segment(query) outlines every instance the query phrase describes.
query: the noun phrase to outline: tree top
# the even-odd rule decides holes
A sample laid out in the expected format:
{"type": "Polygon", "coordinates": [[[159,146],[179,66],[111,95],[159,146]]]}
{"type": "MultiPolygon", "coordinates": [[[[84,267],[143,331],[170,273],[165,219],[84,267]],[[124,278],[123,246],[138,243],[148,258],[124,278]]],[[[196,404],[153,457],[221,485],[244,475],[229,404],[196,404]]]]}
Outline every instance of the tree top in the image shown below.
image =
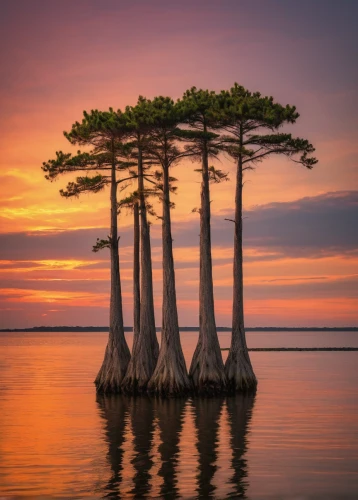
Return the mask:
{"type": "Polygon", "coordinates": [[[224,90],[219,93],[218,100],[221,111],[221,116],[224,124],[240,125],[248,127],[252,130],[261,127],[275,129],[281,126],[285,123],[295,123],[299,116],[295,106],[287,105],[284,106],[279,103],[275,102],[272,96],[262,96],[260,92],[251,92],[236,82],[230,90],[224,90]]]}

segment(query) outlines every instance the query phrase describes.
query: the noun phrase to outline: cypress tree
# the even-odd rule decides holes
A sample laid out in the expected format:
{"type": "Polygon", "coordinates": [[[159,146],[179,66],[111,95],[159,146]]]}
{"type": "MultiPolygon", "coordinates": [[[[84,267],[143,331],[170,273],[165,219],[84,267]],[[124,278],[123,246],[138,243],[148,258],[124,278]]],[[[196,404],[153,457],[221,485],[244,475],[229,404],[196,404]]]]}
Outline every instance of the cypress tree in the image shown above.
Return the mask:
{"type": "Polygon", "coordinates": [[[148,209],[146,201],[147,193],[145,187],[145,180],[147,176],[149,167],[143,157],[143,150],[147,142],[152,120],[149,103],[146,99],[140,96],[136,106],[132,107],[126,106],[125,117],[127,130],[136,151],[138,174],[138,191],[140,226],[140,306],[139,333],[134,339],[131,359],[124,379],[122,383],[123,390],[128,393],[142,392],[146,390],[148,382],[152,375],[158,358],[159,346],[156,335],[154,311],[150,229],[147,216],[148,209]]]}
{"type": "Polygon", "coordinates": [[[209,394],[220,393],[225,387],[225,380],[224,367],[219,343],[217,335],[214,308],[214,299],[212,269],[210,217],[211,219],[209,182],[211,177],[218,182],[226,177],[223,173],[209,166],[209,157],[217,157],[222,148],[222,144],[219,134],[215,133],[218,121],[217,97],[214,92],[198,90],[194,87],[185,93],[178,105],[185,118],[185,122],[190,128],[183,128],[177,135],[187,142],[187,152],[201,162],[201,205],[199,210],[200,216],[200,274],[199,297],[199,340],[191,364],[189,374],[195,389],[198,393],[209,394]]]}
{"type": "Polygon", "coordinates": [[[73,144],[88,146],[93,148],[91,152],[79,152],[74,156],[60,152],[56,152],[56,158],[43,163],[42,168],[46,174],[46,178],[52,181],[62,174],[73,172],[85,172],[85,176],[77,177],[76,182],[70,182],[65,190],[60,191],[61,195],[65,197],[77,196],[85,192],[100,192],[106,185],[110,187],[111,212],[110,221],[110,234],[107,240],[97,240],[94,251],[104,248],[110,248],[111,268],[111,283],[110,306],[109,337],[103,362],[95,381],[97,391],[107,393],[119,392],[121,383],[128,366],[130,354],[124,335],[121,286],[118,249],[117,202],[117,190],[118,184],[131,179],[131,175],[127,173],[125,177],[117,179],[117,175],[131,166],[126,158],[128,154],[128,149],[118,138],[119,134],[124,139],[123,126],[123,119],[120,112],[114,113],[111,109],[107,112],[91,111],[90,113],[84,112],[84,117],[81,123],[76,122],[69,133],[65,133],[66,138],[73,144]],[[90,177],[89,173],[95,174],[90,177]]]}
{"type": "Polygon", "coordinates": [[[185,361],[180,342],[176,296],[174,263],[173,256],[170,211],[173,205],[170,199],[171,183],[174,179],[170,177],[169,171],[186,153],[177,148],[177,126],[180,122],[180,114],[172,99],[165,97],[158,97],[149,102],[152,124],[144,152],[148,160],[161,167],[161,171],[157,175],[157,185],[161,193],[160,198],[162,205],[162,243],[163,259],[162,263],[163,273],[162,331],[160,352],[156,367],[148,386],[149,391],[167,395],[177,395],[187,392],[190,386],[185,361]]]}
{"type": "Polygon", "coordinates": [[[309,155],[314,152],[313,146],[307,140],[299,138],[293,138],[291,134],[278,132],[279,128],[286,124],[294,124],[299,116],[294,106],[283,106],[275,102],[272,97],[264,97],[258,92],[252,93],[236,83],[229,91],[222,91],[219,97],[221,112],[222,126],[231,135],[226,137],[227,145],[226,150],[237,162],[236,181],[234,235],[233,295],[233,308],[231,345],[225,368],[229,389],[233,391],[255,390],[257,384],[257,380],[253,371],[246,343],[244,322],[243,281],[242,217],[242,206],[243,176],[245,171],[251,169],[266,158],[273,155],[283,155],[309,169],[313,167],[317,160],[309,155]]]}

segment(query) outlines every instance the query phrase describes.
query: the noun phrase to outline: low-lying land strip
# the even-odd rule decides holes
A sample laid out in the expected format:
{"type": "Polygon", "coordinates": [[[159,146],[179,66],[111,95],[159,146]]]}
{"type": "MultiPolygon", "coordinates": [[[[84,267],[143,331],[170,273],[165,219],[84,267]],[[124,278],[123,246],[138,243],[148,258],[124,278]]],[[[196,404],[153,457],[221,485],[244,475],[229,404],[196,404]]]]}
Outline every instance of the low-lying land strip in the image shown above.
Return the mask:
{"type": "MultiPolygon", "coordinates": [[[[281,351],[358,351],[358,347],[271,347],[269,348],[250,348],[247,350],[252,351],[276,351],[274,352],[281,351]]],[[[230,349],[228,348],[221,348],[222,351],[227,351],[230,349]]]]}

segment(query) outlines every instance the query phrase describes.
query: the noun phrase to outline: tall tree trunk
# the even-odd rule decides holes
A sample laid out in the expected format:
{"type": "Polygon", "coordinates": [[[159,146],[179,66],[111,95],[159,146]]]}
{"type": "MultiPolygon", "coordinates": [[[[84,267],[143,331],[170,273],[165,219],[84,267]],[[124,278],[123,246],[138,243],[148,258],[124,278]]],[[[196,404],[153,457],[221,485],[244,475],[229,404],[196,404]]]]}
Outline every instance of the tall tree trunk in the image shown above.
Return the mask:
{"type": "Polygon", "coordinates": [[[233,273],[233,307],[232,330],[231,345],[225,367],[229,391],[245,391],[256,390],[257,382],[251,363],[247,347],[245,334],[244,321],[243,284],[243,258],[242,235],[242,202],[243,180],[243,168],[242,157],[240,153],[238,161],[236,188],[235,213],[234,256],[233,273]]]}
{"type": "Polygon", "coordinates": [[[175,279],[172,245],[170,207],[169,174],[169,166],[168,164],[163,167],[163,193],[162,208],[163,212],[162,223],[163,270],[163,295],[162,318],[161,346],[157,364],[155,370],[148,386],[148,390],[164,395],[178,395],[186,392],[190,389],[190,384],[184,357],[180,341],[176,298],[175,279]]]}
{"type": "Polygon", "coordinates": [[[120,392],[120,386],[126,372],[130,358],[130,352],[124,336],[122,301],[118,247],[117,210],[117,189],[115,165],[113,161],[111,177],[111,221],[110,244],[111,272],[110,320],[109,331],[109,337],[102,366],[95,380],[96,387],[98,392],[111,393],[120,392]]]}
{"type": "Polygon", "coordinates": [[[217,334],[215,321],[211,249],[210,210],[209,172],[208,167],[208,154],[206,148],[203,150],[202,167],[201,201],[200,220],[200,268],[199,303],[199,340],[192,361],[190,369],[190,376],[193,382],[194,388],[197,392],[208,395],[222,392],[225,387],[225,379],[224,366],[217,334]]]}
{"type": "Polygon", "coordinates": [[[137,342],[137,338],[139,334],[140,330],[140,235],[139,212],[139,207],[138,202],[135,202],[133,207],[134,223],[134,248],[133,271],[133,338],[133,344],[137,342]]]}
{"type": "Polygon", "coordinates": [[[140,146],[138,149],[138,179],[140,211],[140,304],[140,331],[133,345],[132,356],[127,372],[122,385],[124,391],[128,393],[133,393],[142,392],[146,390],[148,382],[152,376],[158,357],[159,347],[156,335],[154,311],[152,271],[150,235],[147,218],[145,198],[142,153],[140,146]]]}

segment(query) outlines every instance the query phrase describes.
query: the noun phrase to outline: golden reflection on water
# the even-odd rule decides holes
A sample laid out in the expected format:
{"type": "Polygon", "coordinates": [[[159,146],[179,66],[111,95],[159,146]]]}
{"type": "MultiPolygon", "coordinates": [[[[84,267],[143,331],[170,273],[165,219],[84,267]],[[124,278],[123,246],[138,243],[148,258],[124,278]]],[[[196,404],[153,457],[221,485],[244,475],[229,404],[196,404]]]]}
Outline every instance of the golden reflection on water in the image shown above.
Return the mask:
{"type": "MultiPolygon", "coordinates": [[[[358,488],[358,386],[357,358],[355,352],[333,353],[252,353],[252,360],[260,383],[255,397],[214,398],[208,399],[191,398],[164,400],[146,397],[130,398],[122,396],[96,397],[93,381],[103,356],[107,334],[44,334],[0,334],[0,496],[22,495],[31,498],[43,497],[90,498],[264,498],[355,499],[358,488]]],[[[355,337],[342,336],[333,343],[332,336],[321,338],[309,339],[311,344],[356,345],[355,337]]],[[[183,334],[182,341],[187,363],[195,347],[196,334],[183,334]]],[[[288,344],[288,333],[276,338],[270,334],[266,343],[288,344]]],[[[257,343],[257,338],[248,336],[249,345],[257,343]]],[[[226,346],[228,339],[226,334],[220,340],[226,346]]]]}
{"type": "Polygon", "coordinates": [[[166,399],[154,399],[146,397],[131,398],[123,395],[101,396],[97,398],[99,412],[104,424],[104,438],[108,447],[107,459],[111,470],[111,474],[104,488],[105,496],[109,498],[209,498],[216,497],[216,489],[221,499],[225,490],[225,496],[245,498],[246,486],[246,461],[243,457],[246,450],[246,434],[254,402],[254,396],[241,395],[233,397],[204,399],[194,398],[166,399]],[[221,415],[225,407],[229,424],[220,431],[221,415]],[[230,475],[224,483],[221,471],[230,469],[230,475]],[[218,461],[218,450],[221,445],[222,450],[221,465],[218,461]]]}

